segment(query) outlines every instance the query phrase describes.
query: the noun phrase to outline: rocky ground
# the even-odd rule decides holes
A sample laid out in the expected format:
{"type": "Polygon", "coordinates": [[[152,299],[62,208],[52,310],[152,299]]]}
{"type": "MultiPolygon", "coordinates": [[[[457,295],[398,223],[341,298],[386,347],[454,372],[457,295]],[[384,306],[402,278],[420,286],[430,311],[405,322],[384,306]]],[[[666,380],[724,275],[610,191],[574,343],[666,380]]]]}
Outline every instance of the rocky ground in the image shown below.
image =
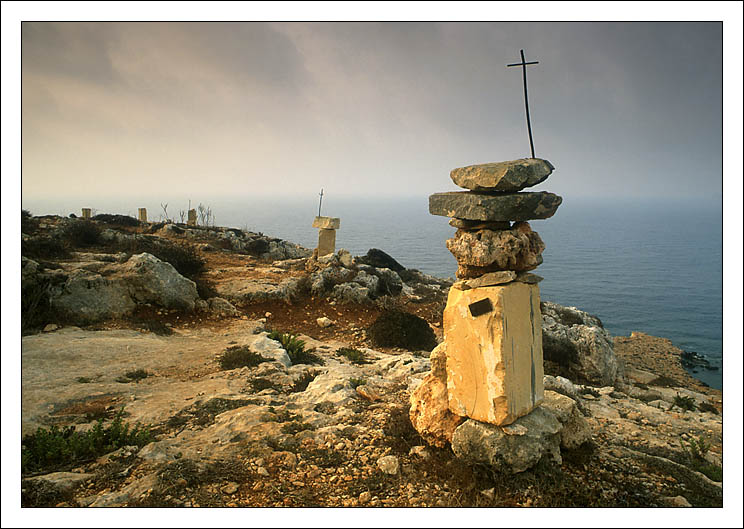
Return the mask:
{"type": "MultiPolygon", "coordinates": [[[[544,461],[535,468],[513,475],[462,462],[450,449],[427,446],[409,420],[410,394],[432,368],[428,352],[374,346],[366,331],[387,308],[402,308],[423,317],[441,340],[441,313],[449,283],[414,271],[393,270],[396,265],[339,253],[322,261],[290,243],[234,230],[196,229],[168,225],[145,228],[167,239],[191,241],[207,265],[193,291],[183,287],[184,299],[168,308],[166,280],[144,265],[133,284],[131,259],[101,242],[53,263],[40,258],[24,263],[24,282],[57,274],[56,299],[68,297],[59,307],[75,307],[75,283],[81,276],[100,293],[114,292],[129,310],[121,311],[114,302],[99,303],[100,315],[75,322],[70,310],[39,332],[31,329],[22,340],[22,434],[53,425],[90,429],[100,417],[108,421],[122,408],[125,421],[150,425],[155,440],[141,448],[130,445],[102,457],[24,474],[21,481],[23,506],[167,506],[190,507],[225,506],[451,506],[722,506],[722,394],[693,380],[680,365],[680,353],[666,340],[637,333],[612,339],[583,312],[547,307],[543,333],[550,333],[552,359],[547,361],[545,387],[572,398],[591,429],[591,440],[572,450],[562,450],[562,463],[544,461]],[[250,368],[222,369],[219,359],[229,347],[247,346],[267,359],[250,368]],[[297,333],[311,356],[293,363],[279,343],[267,336],[270,329],[297,333]],[[603,351],[600,373],[589,370],[582,347],[589,341],[603,351]],[[573,342],[575,355],[561,365],[560,343],[573,342]],[[143,370],[145,378],[127,379],[126,373],[143,370]],[[603,379],[614,368],[611,384],[603,379]]],[[[110,229],[108,240],[127,239],[144,228],[110,229]]],[[[51,232],[69,220],[54,218],[41,220],[51,232]]]]}

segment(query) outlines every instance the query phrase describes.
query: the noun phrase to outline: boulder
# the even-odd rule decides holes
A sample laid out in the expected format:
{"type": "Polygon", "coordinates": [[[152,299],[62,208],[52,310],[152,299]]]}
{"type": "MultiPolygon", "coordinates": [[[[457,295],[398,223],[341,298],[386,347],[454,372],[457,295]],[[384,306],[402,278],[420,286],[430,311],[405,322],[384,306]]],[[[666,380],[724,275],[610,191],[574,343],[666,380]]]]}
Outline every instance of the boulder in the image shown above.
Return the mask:
{"type": "Polygon", "coordinates": [[[577,406],[576,402],[572,398],[553,391],[545,390],[544,397],[541,407],[553,413],[562,425],[561,434],[561,447],[567,449],[575,449],[591,439],[591,428],[577,406]]]}
{"type": "Polygon", "coordinates": [[[454,414],[449,410],[446,383],[437,375],[429,373],[411,395],[411,407],[409,413],[411,423],[425,441],[430,444],[442,448],[451,442],[454,431],[462,422],[464,418],[454,414]]]}
{"type": "Polygon", "coordinates": [[[291,277],[282,281],[278,285],[271,280],[259,279],[235,279],[222,282],[217,284],[216,290],[220,296],[229,300],[232,302],[245,303],[276,300],[281,300],[289,303],[300,297],[305,287],[304,278],[295,278],[291,277]]]}
{"type": "Polygon", "coordinates": [[[353,283],[344,283],[335,286],[332,291],[331,296],[344,303],[352,303],[363,304],[371,301],[370,294],[370,290],[366,287],[353,283]]]}
{"type": "Polygon", "coordinates": [[[195,306],[195,302],[199,297],[195,283],[179,274],[171,264],[160,260],[149,253],[142,253],[132,257],[118,269],[119,278],[125,282],[133,299],[139,303],[152,303],[167,308],[193,310],[195,306]]]}
{"type": "Polygon", "coordinates": [[[222,298],[218,297],[208,298],[209,307],[211,311],[223,315],[230,315],[234,316],[239,314],[238,310],[228,301],[222,298]]]}
{"type": "Polygon", "coordinates": [[[453,451],[457,457],[470,464],[479,464],[489,466],[500,472],[514,474],[525,471],[534,466],[544,457],[559,464],[563,461],[560,454],[560,439],[561,424],[554,414],[542,407],[538,407],[528,414],[518,419],[513,423],[503,427],[484,423],[471,419],[467,420],[455,429],[451,442],[453,451]]]}
{"type": "Polygon", "coordinates": [[[525,158],[511,161],[495,162],[469,166],[453,169],[450,174],[451,179],[457,186],[475,191],[513,192],[536,185],[547,179],[554,169],[551,163],[546,160],[533,158],[525,158]]]}
{"type": "Polygon", "coordinates": [[[480,271],[492,271],[499,270],[522,271],[532,270],[542,263],[542,252],[546,247],[537,232],[532,231],[528,223],[521,222],[515,224],[512,229],[499,231],[487,230],[470,231],[458,230],[453,238],[446,240],[447,249],[453,254],[461,268],[457,272],[457,278],[476,277],[483,275],[480,271]],[[475,277],[470,270],[477,271],[475,277]]]}
{"type": "Polygon", "coordinates": [[[603,327],[601,321],[596,317],[573,307],[565,307],[549,302],[542,302],[540,306],[543,318],[542,324],[543,338],[543,355],[546,360],[554,362],[566,370],[573,380],[601,386],[612,385],[622,374],[618,361],[615,355],[611,336],[603,327]]]}
{"type": "Polygon", "coordinates": [[[429,210],[431,214],[469,220],[494,221],[523,221],[535,219],[547,219],[554,215],[562,201],[560,196],[547,192],[536,192],[493,194],[470,192],[447,192],[429,195],[429,210]]]}
{"type": "Polygon", "coordinates": [[[389,255],[383,251],[375,248],[368,250],[367,255],[355,258],[357,262],[369,265],[378,268],[387,268],[396,272],[406,269],[402,265],[389,255]]]}
{"type": "Polygon", "coordinates": [[[136,304],[131,295],[129,285],[124,281],[105,278],[99,274],[80,269],[71,272],[64,284],[52,288],[50,295],[52,308],[59,312],[62,316],[73,323],[82,324],[100,321],[109,318],[120,317],[131,312],[135,308],[136,304]]]}

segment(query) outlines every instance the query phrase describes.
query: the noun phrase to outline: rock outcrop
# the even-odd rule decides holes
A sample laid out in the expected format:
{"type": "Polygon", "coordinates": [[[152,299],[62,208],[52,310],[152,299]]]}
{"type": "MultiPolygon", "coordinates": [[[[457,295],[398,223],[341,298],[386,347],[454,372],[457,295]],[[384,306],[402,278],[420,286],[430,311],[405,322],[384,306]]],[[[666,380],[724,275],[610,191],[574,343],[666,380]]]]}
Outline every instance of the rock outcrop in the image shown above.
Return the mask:
{"type": "Polygon", "coordinates": [[[602,322],[596,317],[573,307],[565,307],[549,302],[541,302],[544,358],[567,370],[573,379],[582,382],[588,382],[599,385],[612,385],[622,374],[622,369],[615,355],[611,336],[603,327],[602,322]]]}

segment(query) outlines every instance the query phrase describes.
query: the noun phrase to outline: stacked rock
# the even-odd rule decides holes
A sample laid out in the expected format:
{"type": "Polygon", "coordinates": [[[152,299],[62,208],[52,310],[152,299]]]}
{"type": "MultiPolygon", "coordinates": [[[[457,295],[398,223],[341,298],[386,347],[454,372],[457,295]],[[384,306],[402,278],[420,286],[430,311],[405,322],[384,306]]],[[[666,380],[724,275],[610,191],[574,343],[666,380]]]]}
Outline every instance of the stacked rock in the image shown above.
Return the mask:
{"type": "Polygon", "coordinates": [[[542,263],[543,242],[526,221],[551,217],[561,203],[561,197],[547,192],[519,192],[545,180],[555,168],[547,161],[540,159],[522,159],[513,161],[483,164],[454,169],[450,175],[454,183],[470,191],[439,193],[430,196],[429,209],[431,214],[451,217],[450,224],[457,229],[455,236],[446,243],[458,262],[457,281],[450,290],[443,318],[444,342],[432,352],[432,373],[412,395],[411,419],[423,437],[436,445],[450,441],[456,427],[467,418],[503,427],[530,413],[543,399],[543,365],[539,283],[542,278],[529,272],[542,263]]]}

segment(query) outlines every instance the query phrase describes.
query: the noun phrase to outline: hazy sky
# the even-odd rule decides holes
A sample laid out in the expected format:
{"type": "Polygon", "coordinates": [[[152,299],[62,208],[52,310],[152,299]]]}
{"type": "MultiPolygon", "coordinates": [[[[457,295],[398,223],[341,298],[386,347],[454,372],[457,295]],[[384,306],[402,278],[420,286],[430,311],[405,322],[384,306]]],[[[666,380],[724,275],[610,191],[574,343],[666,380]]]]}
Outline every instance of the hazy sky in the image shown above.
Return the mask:
{"type": "Polygon", "coordinates": [[[22,192],[24,200],[57,197],[96,197],[183,194],[191,197],[268,194],[316,194],[321,187],[335,195],[423,195],[456,188],[447,175],[454,167],[529,156],[520,68],[507,68],[505,64],[518,61],[520,48],[540,64],[527,69],[536,156],[550,160],[557,169],[539,188],[570,196],[655,196],[721,198],[721,150],[722,32],[720,23],[43,23],[22,24],[22,192]]]}

